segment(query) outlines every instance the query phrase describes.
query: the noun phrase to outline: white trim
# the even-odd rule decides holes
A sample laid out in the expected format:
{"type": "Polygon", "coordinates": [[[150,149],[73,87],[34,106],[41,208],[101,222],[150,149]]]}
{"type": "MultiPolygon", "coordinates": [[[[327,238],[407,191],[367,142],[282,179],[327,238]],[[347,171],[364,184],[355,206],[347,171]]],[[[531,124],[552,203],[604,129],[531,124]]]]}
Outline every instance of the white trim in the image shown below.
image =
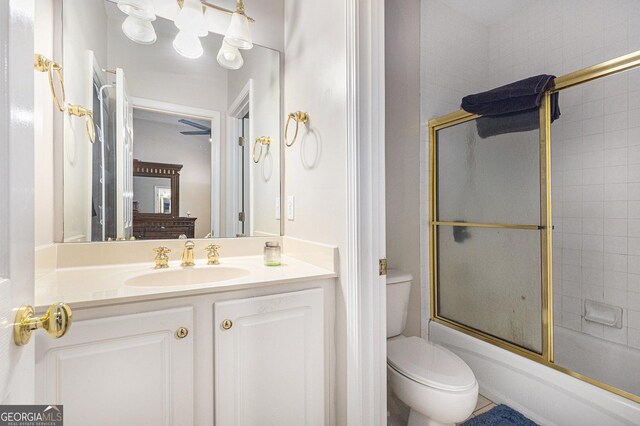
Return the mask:
{"type": "Polygon", "coordinates": [[[222,145],[221,124],[222,114],[218,111],[204,109],[177,104],[153,100],[135,97],[130,97],[135,109],[136,108],[162,112],[191,117],[199,118],[211,121],[211,204],[210,208],[211,212],[211,224],[210,226],[213,237],[221,237],[221,184],[221,149],[222,145]]]}
{"type": "Polygon", "coordinates": [[[378,275],[378,261],[385,256],[385,196],[384,117],[384,0],[350,0],[346,3],[347,37],[347,233],[346,273],[347,291],[347,417],[347,424],[352,425],[386,425],[386,279],[378,275]]]}
{"type": "Polygon", "coordinates": [[[254,172],[250,158],[254,129],[253,125],[254,107],[254,80],[250,78],[229,107],[227,113],[227,126],[229,138],[229,149],[226,155],[227,167],[227,176],[230,180],[226,186],[227,213],[226,220],[227,237],[235,237],[240,231],[238,217],[240,201],[238,196],[241,183],[239,176],[240,172],[238,167],[239,161],[236,142],[242,133],[242,118],[249,112],[249,133],[246,138],[245,154],[246,152],[245,166],[249,173],[248,184],[249,189],[245,197],[245,235],[250,236],[254,235],[253,197],[253,176],[254,172]]]}

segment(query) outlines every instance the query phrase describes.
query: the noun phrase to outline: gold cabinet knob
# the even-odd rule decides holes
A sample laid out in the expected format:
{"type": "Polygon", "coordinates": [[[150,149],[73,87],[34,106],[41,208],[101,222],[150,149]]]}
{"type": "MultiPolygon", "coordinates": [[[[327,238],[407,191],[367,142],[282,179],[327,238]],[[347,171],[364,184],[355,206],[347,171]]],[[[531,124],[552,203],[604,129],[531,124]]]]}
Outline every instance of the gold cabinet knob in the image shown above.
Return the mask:
{"type": "Polygon", "coordinates": [[[48,335],[53,338],[59,338],[66,334],[72,323],[72,313],[71,309],[67,304],[61,303],[50,305],[44,316],[39,318],[35,317],[35,313],[33,307],[29,306],[22,306],[17,313],[14,325],[14,340],[17,346],[21,346],[27,344],[30,340],[32,331],[41,328],[47,331],[48,335]]]}
{"type": "Polygon", "coordinates": [[[231,321],[232,320],[226,319],[222,321],[221,325],[224,330],[228,330],[233,327],[233,322],[231,321]]]}
{"type": "Polygon", "coordinates": [[[187,328],[185,327],[179,327],[176,332],[176,334],[177,338],[181,339],[186,338],[189,332],[187,328]]]}

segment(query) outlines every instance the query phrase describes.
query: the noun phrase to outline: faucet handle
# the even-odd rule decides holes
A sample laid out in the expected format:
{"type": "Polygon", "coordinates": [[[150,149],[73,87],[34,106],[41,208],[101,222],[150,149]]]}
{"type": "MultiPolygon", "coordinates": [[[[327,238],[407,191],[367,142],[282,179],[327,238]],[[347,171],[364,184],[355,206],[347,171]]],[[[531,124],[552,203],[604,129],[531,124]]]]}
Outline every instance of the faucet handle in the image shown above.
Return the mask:
{"type": "Polygon", "coordinates": [[[168,261],[169,263],[169,257],[166,255],[172,251],[166,246],[159,246],[161,247],[154,248],[152,252],[156,253],[155,262],[155,269],[159,269],[168,268],[169,266],[168,261]]]}
{"type": "Polygon", "coordinates": [[[168,247],[164,246],[160,246],[158,247],[153,249],[153,252],[157,254],[158,255],[162,255],[170,253],[171,251],[168,247]]]}
{"type": "Polygon", "coordinates": [[[218,265],[219,263],[219,255],[220,257],[218,250],[222,247],[219,245],[213,244],[209,244],[205,249],[207,253],[208,263],[206,264],[211,265],[218,265]]]}

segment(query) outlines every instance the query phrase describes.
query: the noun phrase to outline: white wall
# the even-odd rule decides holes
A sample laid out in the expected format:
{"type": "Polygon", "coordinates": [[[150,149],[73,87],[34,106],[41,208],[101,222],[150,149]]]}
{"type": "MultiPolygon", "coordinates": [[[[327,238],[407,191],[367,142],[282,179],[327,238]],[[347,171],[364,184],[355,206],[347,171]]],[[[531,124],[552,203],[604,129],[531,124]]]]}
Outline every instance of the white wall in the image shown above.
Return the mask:
{"type": "MultiPolygon", "coordinates": [[[[340,276],[345,277],[346,229],[346,161],[347,157],[346,144],[347,137],[346,118],[346,62],[345,5],[342,0],[288,0],[285,5],[285,75],[284,108],[285,114],[300,110],[310,113],[309,127],[301,133],[301,137],[292,148],[285,148],[285,195],[294,195],[296,201],[295,220],[285,222],[285,232],[287,236],[336,245],[340,252],[340,276]]],[[[340,278],[336,291],[336,378],[337,382],[336,399],[336,424],[346,424],[346,283],[340,278]]]]}
{"type": "Polygon", "coordinates": [[[386,250],[389,267],[412,273],[413,279],[407,324],[403,334],[420,336],[421,297],[420,284],[420,198],[415,196],[419,192],[420,142],[420,92],[415,88],[420,86],[420,0],[387,0],[385,6],[386,111],[386,215],[387,219],[386,234],[386,250]]]}
{"type": "MultiPolygon", "coordinates": [[[[187,211],[191,212],[191,217],[196,217],[195,230],[195,238],[202,238],[211,232],[211,145],[208,136],[183,136],[178,132],[183,129],[176,124],[170,124],[153,120],[140,119],[134,116],[134,129],[135,133],[134,152],[134,158],[142,161],[166,163],[183,165],[180,175],[180,209],[179,214],[182,218],[187,216],[187,211]]],[[[134,191],[134,201],[137,196],[134,191]]]]}
{"type": "Polygon", "coordinates": [[[263,48],[255,48],[242,52],[244,63],[243,67],[236,71],[230,71],[228,75],[228,103],[232,104],[249,81],[253,80],[253,95],[254,105],[250,106],[252,114],[250,120],[253,133],[248,140],[248,153],[252,156],[255,139],[264,136],[269,136],[272,142],[269,149],[269,155],[263,154],[263,157],[257,165],[251,159],[249,165],[253,173],[252,184],[253,194],[251,204],[254,235],[280,235],[280,220],[276,220],[276,200],[280,195],[280,188],[281,124],[280,119],[281,111],[280,56],[277,51],[263,48]]]}

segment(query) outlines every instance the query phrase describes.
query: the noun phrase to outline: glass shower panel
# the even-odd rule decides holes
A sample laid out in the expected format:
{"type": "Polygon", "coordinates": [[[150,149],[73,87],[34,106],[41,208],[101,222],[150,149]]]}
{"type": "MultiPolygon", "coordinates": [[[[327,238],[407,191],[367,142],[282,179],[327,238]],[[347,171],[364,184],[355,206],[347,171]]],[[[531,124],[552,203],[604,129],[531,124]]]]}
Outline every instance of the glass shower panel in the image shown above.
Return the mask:
{"type": "Polygon", "coordinates": [[[481,223],[536,225],[540,223],[540,149],[538,129],[517,133],[511,133],[483,138],[478,135],[475,119],[467,122],[442,129],[437,132],[437,221],[459,221],[481,223]]]}
{"type": "Polygon", "coordinates": [[[517,229],[439,226],[437,233],[438,268],[437,273],[438,310],[439,316],[542,354],[542,336],[541,255],[541,231],[517,229]]]}
{"type": "Polygon", "coordinates": [[[595,80],[562,90],[560,95],[561,119],[551,125],[552,182],[553,236],[554,341],[554,362],[558,365],[635,395],[640,395],[640,249],[640,68],[595,80]]]}

